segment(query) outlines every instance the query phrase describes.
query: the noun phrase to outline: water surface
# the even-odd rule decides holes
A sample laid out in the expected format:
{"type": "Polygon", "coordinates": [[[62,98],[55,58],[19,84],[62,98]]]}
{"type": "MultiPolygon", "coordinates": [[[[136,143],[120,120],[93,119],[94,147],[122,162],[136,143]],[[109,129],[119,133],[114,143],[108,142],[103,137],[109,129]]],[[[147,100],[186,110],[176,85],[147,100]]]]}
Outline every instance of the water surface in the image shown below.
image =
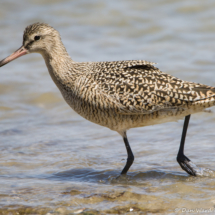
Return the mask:
{"type": "MultiPolygon", "coordinates": [[[[142,128],[132,129],[128,132],[129,141],[135,156],[135,161],[131,168],[127,177],[118,177],[126,161],[126,151],[121,137],[115,132],[87,121],[75,113],[62,99],[61,95],[49,76],[44,61],[40,55],[32,54],[23,57],[1,68],[0,85],[0,210],[2,214],[70,214],[74,213],[93,214],[188,214],[196,213],[197,209],[213,210],[215,205],[215,185],[214,174],[202,177],[191,177],[180,168],[176,161],[182,129],[183,121],[169,123],[142,128]]],[[[137,1],[114,1],[82,0],[78,1],[24,0],[17,1],[11,0],[2,0],[0,10],[0,26],[1,30],[0,39],[0,60],[10,54],[22,44],[22,32],[26,26],[38,21],[46,22],[59,30],[68,52],[75,61],[96,61],[140,59],[156,62],[158,67],[165,72],[185,80],[204,83],[215,87],[215,24],[215,2],[211,0],[172,1],[168,0],[137,1]]],[[[211,112],[205,112],[192,115],[187,137],[185,153],[194,162],[199,166],[215,170],[214,143],[215,109],[211,108],[211,112]]]]}

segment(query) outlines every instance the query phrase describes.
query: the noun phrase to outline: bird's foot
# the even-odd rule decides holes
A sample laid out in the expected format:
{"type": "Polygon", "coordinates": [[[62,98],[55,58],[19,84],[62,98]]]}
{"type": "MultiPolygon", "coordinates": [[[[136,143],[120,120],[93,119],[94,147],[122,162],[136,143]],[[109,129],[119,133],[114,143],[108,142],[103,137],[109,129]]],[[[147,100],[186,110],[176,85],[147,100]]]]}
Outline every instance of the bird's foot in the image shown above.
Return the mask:
{"type": "Polygon", "coordinates": [[[177,161],[183,170],[187,172],[189,174],[193,176],[209,176],[214,174],[214,171],[211,170],[206,168],[202,168],[197,166],[188,158],[183,154],[184,155],[178,155],[177,157],[177,161]]]}
{"type": "Polygon", "coordinates": [[[177,157],[177,161],[183,170],[187,172],[189,174],[193,176],[197,176],[198,168],[195,164],[191,162],[189,158],[187,158],[183,153],[182,155],[178,155],[177,157]]]}
{"type": "Polygon", "coordinates": [[[117,183],[124,184],[128,184],[130,180],[130,177],[127,175],[125,174],[121,175],[121,174],[117,176],[110,176],[108,179],[109,182],[115,184],[119,184],[117,183]]]}

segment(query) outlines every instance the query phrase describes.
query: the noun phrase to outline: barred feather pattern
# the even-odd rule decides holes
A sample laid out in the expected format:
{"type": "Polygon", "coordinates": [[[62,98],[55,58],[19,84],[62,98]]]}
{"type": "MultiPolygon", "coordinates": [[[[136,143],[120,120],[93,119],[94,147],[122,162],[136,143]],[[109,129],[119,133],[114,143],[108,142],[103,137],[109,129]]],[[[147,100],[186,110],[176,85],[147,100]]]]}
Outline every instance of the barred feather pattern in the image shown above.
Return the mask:
{"type": "Polygon", "coordinates": [[[119,132],[130,128],[156,124],[171,121],[176,121],[186,115],[200,111],[215,104],[214,100],[215,96],[215,88],[197,83],[184,81],[170,75],[164,73],[154,66],[154,63],[139,60],[137,61],[130,61],[100,62],[79,63],[73,62],[65,74],[63,74],[64,81],[59,78],[61,85],[60,89],[67,103],[78,113],[85,118],[93,122],[119,132]]]}
{"type": "Polygon", "coordinates": [[[215,105],[215,88],[202,84],[184,81],[162,72],[152,63],[147,61],[139,60],[104,62],[82,62],[84,63],[75,62],[70,58],[60,38],[59,33],[50,26],[36,23],[35,26],[28,26],[25,31],[23,45],[28,41],[32,41],[32,35],[39,32],[46,43],[40,43],[44,48],[40,50],[44,58],[50,74],[53,80],[58,87],[67,103],[79,114],[85,118],[93,122],[119,132],[120,133],[130,128],[150,125],[172,121],[176,121],[189,114],[201,111],[208,107],[215,105]]]}
{"type": "Polygon", "coordinates": [[[189,104],[202,100],[206,100],[215,95],[215,88],[197,83],[184,81],[170,75],[163,73],[150,62],[144,61],[118,61],[114,62],[95,63],[93,70],[90,74],[91,77],[98,86],[106,94],[112,97],[123,106],[122,112],[133,114],[138,113],[148,114],[161,109],[172,109],[180,107],[185,107],[189,104]]]}

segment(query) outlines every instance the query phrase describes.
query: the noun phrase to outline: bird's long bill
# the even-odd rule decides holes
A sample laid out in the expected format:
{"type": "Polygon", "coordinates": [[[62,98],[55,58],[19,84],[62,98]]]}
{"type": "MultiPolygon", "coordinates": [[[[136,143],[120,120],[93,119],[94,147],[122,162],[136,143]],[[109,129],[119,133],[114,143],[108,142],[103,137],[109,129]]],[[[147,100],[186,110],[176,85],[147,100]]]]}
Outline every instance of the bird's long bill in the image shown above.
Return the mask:
{"type": "Polygon", "coordinates": [[[0,62],[0,67],[1,67],[10,62],[28,53],[28,52],[22,45],[21,47],[9,56],[4,59],[1,61],[0,62]]]}

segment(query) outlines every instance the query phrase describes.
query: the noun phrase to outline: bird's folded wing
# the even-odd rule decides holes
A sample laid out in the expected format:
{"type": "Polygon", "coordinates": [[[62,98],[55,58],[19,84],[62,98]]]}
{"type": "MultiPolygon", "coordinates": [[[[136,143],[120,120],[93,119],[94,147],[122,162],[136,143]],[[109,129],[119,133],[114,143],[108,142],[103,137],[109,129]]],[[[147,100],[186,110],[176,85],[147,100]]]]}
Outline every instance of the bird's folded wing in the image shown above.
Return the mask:
{"type": "Polygon", "coordinates": [[[151,63],[146,61],[117,61],[113,62],[99,62],[94,64],[92,71],[87,74],[88,80],[92,80],[88,84],[91,88],[91,90],[98,93],[109,101],[113,102],[118,113],[125,114],[148,114],[158,110],[173,109],[181,107],[186,108],[188,104],[190,104],[200,100],[205,100],[215,95],[215,88],[200,84],[191,82],[187,82],[162,72],[151,63]]]}

